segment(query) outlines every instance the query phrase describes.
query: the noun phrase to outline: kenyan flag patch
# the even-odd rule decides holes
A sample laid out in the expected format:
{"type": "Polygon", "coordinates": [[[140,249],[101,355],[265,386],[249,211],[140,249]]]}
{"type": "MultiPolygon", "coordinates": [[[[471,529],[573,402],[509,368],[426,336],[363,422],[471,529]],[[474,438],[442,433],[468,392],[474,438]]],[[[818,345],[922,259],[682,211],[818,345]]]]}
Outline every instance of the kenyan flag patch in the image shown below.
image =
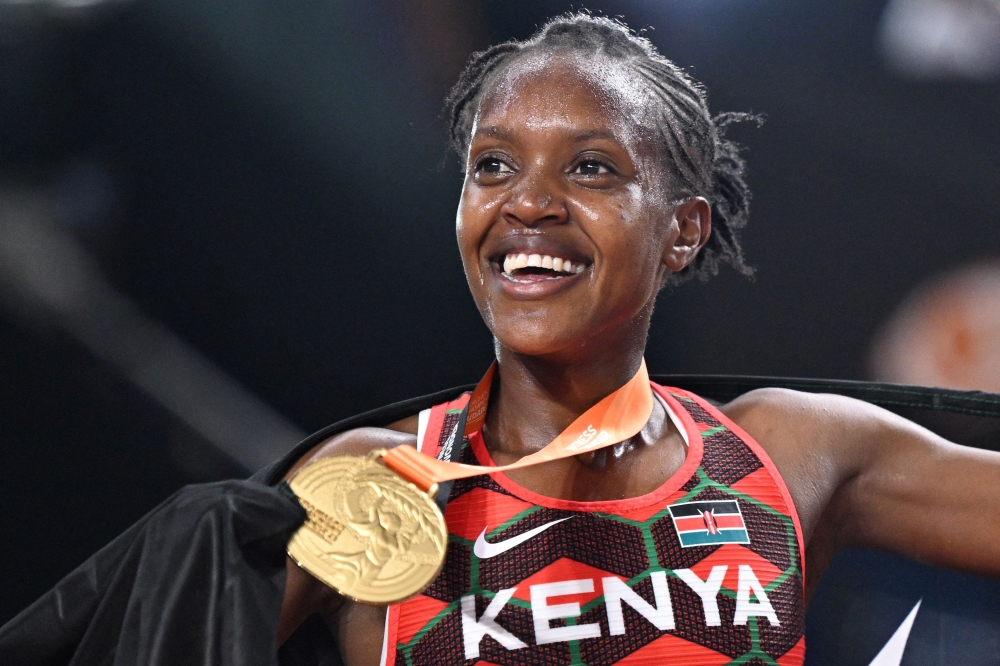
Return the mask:
{"type": "Polygon", "coordinates": [[[714,500],[712,501],[697,501],[675,504],[668,507],[682,547],[688,547],[731,543],[746,544],[750,543],[746,527],[737,500],[714,500]]]}

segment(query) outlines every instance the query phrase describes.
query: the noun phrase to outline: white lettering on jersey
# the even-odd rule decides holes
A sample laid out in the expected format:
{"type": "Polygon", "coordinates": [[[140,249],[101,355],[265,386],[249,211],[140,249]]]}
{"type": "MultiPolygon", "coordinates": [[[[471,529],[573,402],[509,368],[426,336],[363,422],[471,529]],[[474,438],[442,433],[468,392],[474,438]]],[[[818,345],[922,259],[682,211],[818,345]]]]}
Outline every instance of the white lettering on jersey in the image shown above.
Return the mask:
{"type": "Polygon", "coordinates": [[[581,614],[579,603],[572,603],[548,605],[547,601],[549,597],[594,592],[594,579],[575,580],[535,585],[530,586],[530,594],[536,641],[538,645],[597,637],[601,636],[600,624],[594,623],[551,628],[550,620],[577,617],[581,614]]]}
{"type": "Polygon", "coordinates": [[[611,635],[625,635],[625,625],[623,615],[622,603],[626,603],[661,631],[671,631],[675,629],[670,596],[665,572],[657,571],[650,574],[656,606],[652,606],[619,579],[614,577],[606,577],[602,579],[608,621],[611,635]]]}
{"type": "Polygon", "coordinates": [[[516,590],[516,587],[499,591],[487,607],[480,619],[476,620],[476,608],[475,595],[462,596],[462,624],[465,658],[470,659],[478,658],[480,653],[480,642],[487,634],[491,636],[507,649],[512,650],[528,647],[525,643],[495,622],[497,616],[516,590]]]}
{"type": "Polygon", "coordinates": [[[723,565],[713,567],[707,579],[703,581],[691,569],[683,569],[675,570],[676,575],[692,589],[701,598],[707,626],[721,626],[721,620],[717,600],[717,596],[729,566],[723,565]]]}
{"type": "MultiPolygon", "coordinates": [[[[600,623],[592,623],[555,627],[551,626],[551,620],[580,617],[580,603],[549,604],[548,600],[553,597],[594,592],[594,579],[580,579],[533,585],[529,588],[536,645],[601,637],[600,623]]],[[[674,631],[675,623],[666,572],[658,571],[650,573],[655,606],[645,600],[618,577],[606,577],[601,579],[610,635],[622,635],[626,633],[623,604],[627,604],[660,631],[674,631]]],[[[462,628],[466,660],[479,658],[481,640],[488,634],[509,651],[528,647],[525,643],[497,623],[496,618],[518,588],[499,590],[477,620],[475,595],[463,596],[461,600],[462,628]]],[[[778,617],[759,580],[749,565],[743,564],[739,566],[737,598],[733,625],[746,625],[750,616],[766,617],[772,626],[779,626],[778,617]]],[[[717,597],[728,569],[727,564],[713,567],[706,580],[702,580],[691,569],[678,569],[673,572],[702,599],[706,626],[722,626],[717,597]]]]}
{"type": "Polygon", "coordinates": [[[749,616],[763,616],[767,618],[772,626],[778,626],[779,622],[776,614],[758,579],[749,565],[739,565],[739,574],[736,606],[734,618],[734,625],[746,625],[749,616]],[[757,600],[756,602],[750,602],[750,591],[754,594],[757,600]]]}

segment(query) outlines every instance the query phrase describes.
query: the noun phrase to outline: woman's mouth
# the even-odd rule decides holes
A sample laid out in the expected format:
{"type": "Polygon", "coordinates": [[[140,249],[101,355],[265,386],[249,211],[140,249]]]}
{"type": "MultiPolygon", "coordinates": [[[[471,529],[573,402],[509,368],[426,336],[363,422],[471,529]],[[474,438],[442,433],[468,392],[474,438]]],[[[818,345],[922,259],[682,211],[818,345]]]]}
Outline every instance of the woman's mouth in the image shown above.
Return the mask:
{"type": "Polygon", "coordinates": [[[582,272],[586,267],[585,263],[548,255],[517,253],[510,253],[505,256],[502,263],[502,274],[507,278],[516,282],[535,282],[540,280],[565,278],[582,272]]]}

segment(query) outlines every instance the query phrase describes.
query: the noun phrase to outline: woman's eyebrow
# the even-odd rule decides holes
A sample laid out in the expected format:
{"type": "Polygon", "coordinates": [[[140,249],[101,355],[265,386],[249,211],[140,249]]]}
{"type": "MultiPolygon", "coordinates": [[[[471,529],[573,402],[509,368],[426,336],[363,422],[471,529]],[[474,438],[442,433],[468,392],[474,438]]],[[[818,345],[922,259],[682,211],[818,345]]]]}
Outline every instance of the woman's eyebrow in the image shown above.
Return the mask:
{"type": "Polygon", "coordinates": [[[572,133],[571,140],[578,143],[598,139],[607,139],[617,142],[617,138],[613,132],[605,129],[593,129],[572,133]]]}
{"type": "Polygon", "coordinates": [[[476,134],[477,136],[481,135],[504,141],[513,141],[513,132],[507,128],[496,126],[485,126],[487,127],[476,128],[476,134]]]}
{"type": "MultiPolygon", "coordinates": [[[[576,131],[567,132],[569,140],[575,143],[579,143],[599,139],[604,139],[617,142],[618,140],[615,134],[607,129],[598,128],[576,131]]],[[[504,141],[513,142],[514,138],[514,133],[511,129],[500,126],[484,126],[476,129],[475,136],[482,136],[504,141]]]]}

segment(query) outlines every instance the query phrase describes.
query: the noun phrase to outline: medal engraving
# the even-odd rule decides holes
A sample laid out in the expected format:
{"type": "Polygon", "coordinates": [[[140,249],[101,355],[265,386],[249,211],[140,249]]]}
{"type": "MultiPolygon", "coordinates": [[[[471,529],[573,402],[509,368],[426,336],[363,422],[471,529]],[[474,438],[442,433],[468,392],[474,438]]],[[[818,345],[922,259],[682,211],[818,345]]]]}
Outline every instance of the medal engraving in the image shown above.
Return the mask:
{"type": "Polygon", "coordinates": [[[298,472],[289,483],[307,512],[307,519],[288,543],[288,554],[303,568],[344,595],[357,601],[381,604],[398,602],[416,594],[433,581],[443,565],[447,543],[447,531],[440,510],[429,496],[373,458],[333,457],[311,463],[298,472]]]}
{"type": "Polygon", "coordinates": [[[303,498],[299,497],[299,501],[307,513],[307,519],[305,523],[311,530],[328,542],[333,542],[339,535],[345,526],[338,522],[303,498]]]}

